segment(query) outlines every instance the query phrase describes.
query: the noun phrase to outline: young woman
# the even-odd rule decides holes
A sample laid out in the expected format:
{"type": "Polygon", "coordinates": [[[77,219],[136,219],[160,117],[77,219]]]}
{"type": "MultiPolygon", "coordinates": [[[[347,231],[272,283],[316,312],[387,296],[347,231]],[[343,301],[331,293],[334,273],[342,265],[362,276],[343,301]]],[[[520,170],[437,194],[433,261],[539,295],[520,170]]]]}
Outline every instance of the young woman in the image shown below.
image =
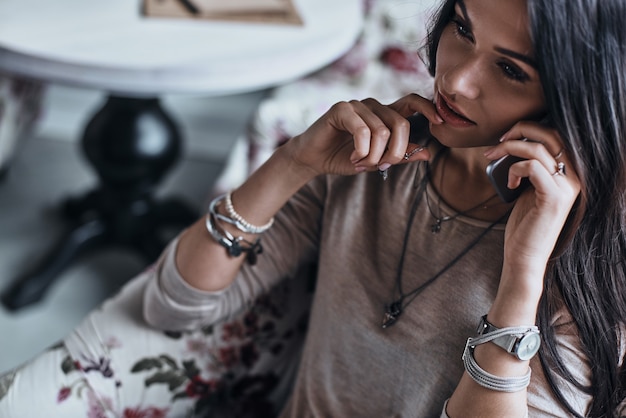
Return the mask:
{"type": "Polygon", "coordinates": [[[158,275],[147,287],[144,313],[151,324],[168,329],[214,324],[309,261],[318,264],[315,296],[304,353],[283,416],[439,416],[461,417],[546,416],[615,416],[624,394],[624,326],[626,319],[626,280],[623,256],[626,250],[626,102],[626,35],[621,24],[626,18],[626,2],[621,0],[445,0],[429,36],[428,59],[435,81],[432,101],[412,94],[386,106],[372,99],[337,104],[303,133],[284,145],[242,186],[213,202],[210,214],[186,230],[168,249],[158,275]],[[527,180],[531,185],[512,203],[500,201],[486,173],[487,164],[508,154],[523,158],[508,170],[508,187],[513,190],[527,180]],[[417,112],[425,122],[410,136],[407,118],[417,112]]]}
{"type": "MultiPolygon", "coordinates": [[[[316,265],[315,295],[296,378],[280,416],[289,417],[414,417],[619,416],[625,384],[626,271],[622,260],[626,249],[626,78],[625,0],[445,0],[431,28],[426,55],[434,78],[433,98],[410,95],[386,106],[373,99],[336,104],[308,129],[285,144],[237,190],[212,202],[209,213],[173,240],[157,265],[123,292],[124,304],[135,309],[142,292],[144,316],[151,325],[168,331],[195,329],[219,324],[275,285],[297,280],[302,266],[316,265]],[[512,203],[501,200],[486,172],[488,164],[508,155],[521,159],[503,172],[508,188],[524,190],[512,203]]],[[[31,389],[60,368],[65,376],[58,389],[56,413],[69,417],[68,397],[86,397],[93,416],[189,416],[192,411],[180,399],[207,393],[216,383],[204,380],[187,347],[180,365],[160,343],[156,356],[131,363],[108,361],[121,342],[107,340],[106,324],[117,321],[140,327],[144,324],[128,312],[107,316],[92,315],[65,343],[86,346],[83,356],[70,357],[62,350],[47,351],[30,366],[0,378],[0,415],[23,417],[42,402],[29,399],[31,389]],[[114,401],[144,401],[148,387],[160,394],[165,408],[112,410],[114,401]],[[147,379],[133,388],[129,379],[119,380],[119,370],[147,379]],[[100,394],[105,384],[114,388],[110,398],[100,394]],[[87,336],[102,343],[105,352],[93,347],[87,336]]],[[[137,336],[149,347],[162,334],[137,336]]],[[[256,408],[251,416],[267,416],[266,409],[256,408]]],[[[242,391],[263,382],[252,379],[242,391]]],[[[211,414],[237,415],[231,410],[211,414]]]]}

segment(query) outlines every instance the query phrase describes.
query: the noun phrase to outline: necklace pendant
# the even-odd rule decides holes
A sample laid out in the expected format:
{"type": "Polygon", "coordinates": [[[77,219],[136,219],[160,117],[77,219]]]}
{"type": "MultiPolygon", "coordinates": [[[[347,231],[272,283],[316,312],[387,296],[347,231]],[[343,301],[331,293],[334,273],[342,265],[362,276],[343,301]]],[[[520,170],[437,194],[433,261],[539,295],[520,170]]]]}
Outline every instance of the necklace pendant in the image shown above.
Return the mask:
{"type": "Polygon", "coordinates": [[[441,219],[436,219],[436,222],[431,225],[431,231],[433,234],[437,234],[440,232],[441,228],[441,223],[442,223],[441,219]]]}
{"type": "Polygon", "coordinates": [[[395,323],[398,319],[402,312],[401,307],[401,301],[396,301],[387,306],[384,315],[382,323],[382,328],[384,329],[389,327],[395,323]]]}

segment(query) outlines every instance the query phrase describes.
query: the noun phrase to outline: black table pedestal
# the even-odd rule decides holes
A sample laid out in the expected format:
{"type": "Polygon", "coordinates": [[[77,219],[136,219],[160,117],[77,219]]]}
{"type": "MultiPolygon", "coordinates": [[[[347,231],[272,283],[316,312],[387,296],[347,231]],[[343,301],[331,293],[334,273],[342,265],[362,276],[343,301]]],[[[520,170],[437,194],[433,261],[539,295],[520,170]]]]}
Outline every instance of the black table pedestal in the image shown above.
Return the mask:
{"type": "Polygon", "coordinates": [[[33,270],[17,278],[2,294],[1,301],[9,310],[16,310],[40,300],[59,273],[79,255],[102,247],[115,245],[128,247],[144,257],[147,263],[154,261],[166,244],[169,237],[165,233],[179,230],[193,222],[198,215],[182,202],[174,199],[157,201],[154,197],[155,188],[180,157],[181,140],[176,126],[155,98],[130,98],[111,96],[87,125],[82,140],[83,150],[90,164],[96,169],[100,182],[97,188],[80,197],[68,200],[62,209],[69,227],[65,235],[33,270]]]}

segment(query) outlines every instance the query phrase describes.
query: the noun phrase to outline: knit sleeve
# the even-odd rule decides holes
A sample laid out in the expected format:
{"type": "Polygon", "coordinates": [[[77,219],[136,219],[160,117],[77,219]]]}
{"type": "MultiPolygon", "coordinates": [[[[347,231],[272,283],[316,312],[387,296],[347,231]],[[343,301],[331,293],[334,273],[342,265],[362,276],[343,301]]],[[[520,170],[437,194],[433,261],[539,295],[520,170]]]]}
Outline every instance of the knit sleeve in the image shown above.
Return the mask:
{"type": "MultiPolygon", "coordinates": [[[[563,305],[556,313],[551,321],[556,334],[557,349],[561,356],[566,368],[583,387],[591,385],[591,365],[582,348],[578,330],[569,311],[563,305]]],[[[559,417],[572,415],[568,409],[558,401],[544,373],[538,355],[531,360],[532,376],[531,383],[528,389],[528,398],[529,414],[530,418],[541,417],[559,417]]],[[[555,383],[560,390],[566,402],[581,416],[585,416],[592,399],[589,393],[554,373],[555,383]]]]}
{"type": "Polygon", "coordinates": [[[284,279],[306,279],[297,275],[302,266],[315,263],[318,255],[320,223],[326,186],[322,176],[304,187],[290,199],[275,217],[275,222],[271,229],[262,235],[263,252],[255,265],[244,264],[237,278],[228,288],[215,292],[202,291],[191,286],[183,279],[175,263],[175,257],[178,241],[178,237],[172,241],[163,253],[152,272],[152,277],[145,290],[143,311],[146,321],[151,325],[161,329],[172,330],[192,329],[213,324],[236,313],[284,279]]]}

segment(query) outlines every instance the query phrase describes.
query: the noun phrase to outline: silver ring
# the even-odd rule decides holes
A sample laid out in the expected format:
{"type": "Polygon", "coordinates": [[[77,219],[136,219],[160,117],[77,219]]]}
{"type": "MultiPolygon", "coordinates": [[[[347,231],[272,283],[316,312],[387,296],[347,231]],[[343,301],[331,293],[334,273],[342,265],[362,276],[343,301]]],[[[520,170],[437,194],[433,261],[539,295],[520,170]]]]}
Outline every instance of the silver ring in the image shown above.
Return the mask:
{"type": "Polygon", "coordinates": [[[425,149],[424,148],[420,146],[421,147],[418,147],[409,152],[405,153],[404,158],[404,160],[409,160],[411,156],[412,156],[418,152],[420,152],[425,149]]]}
{"type": "Polygon", "coordinates": [[[566,167],[564,162],[558,162],[556,167],[556,171],[552,174],[553,176],[560,175],[565,176],[566,172],[566,167]]]}

